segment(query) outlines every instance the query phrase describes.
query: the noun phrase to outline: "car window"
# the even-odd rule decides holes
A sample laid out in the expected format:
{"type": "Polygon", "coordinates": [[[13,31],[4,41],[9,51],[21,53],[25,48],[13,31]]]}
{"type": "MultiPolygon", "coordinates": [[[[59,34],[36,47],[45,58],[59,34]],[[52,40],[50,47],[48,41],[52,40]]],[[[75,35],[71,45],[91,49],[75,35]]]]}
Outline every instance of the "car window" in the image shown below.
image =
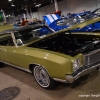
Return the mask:
{"type": "Polygon", "coordinates": [[[16,41],[18,46],[25,44],[26,44],[33,41],[37,39],[45,36],[46,35],[53,33],[48,27],[44,26],[41,26],[36,28],[32,28],[25,30],[19,31],[14,33],[16,41]]]}
{"type": "Polygon", "coordinates": [[[5,35],[0,35],[0,45],[5,46],[14,46],[13,40],[12,39],[11,34],[3,34],[5,35]]]}
{"type": "Polygon", "coordinates": [[[62,26],[67,24],[67,19],[62,19],[58,21],[57,21],[56,25],[57,23],[57,26],[62,26]]]}
{"type": "Polygon", "coordinates": [[[70,26],[75,24],[76,22],[76,18],[67,18],[69,19],[65,18],[63,19],[62,19],[58,21],[57,20],[57,24],[56,22],[57,26],[64,26],[65,25],[70,26]]]}

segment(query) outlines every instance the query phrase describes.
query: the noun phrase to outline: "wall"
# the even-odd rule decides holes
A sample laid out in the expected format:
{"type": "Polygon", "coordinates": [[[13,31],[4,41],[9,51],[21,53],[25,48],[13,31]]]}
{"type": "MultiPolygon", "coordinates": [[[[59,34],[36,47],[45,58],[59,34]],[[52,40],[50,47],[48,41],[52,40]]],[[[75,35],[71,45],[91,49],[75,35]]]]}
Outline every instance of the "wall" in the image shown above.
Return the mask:
{"type": "MultiPolygon", "coordinates": [[[[59,10],[61,10],[63,15],[65,15],[66,16],[68,12],[74,13],[78,13],[83,11],[84,10],[93,10],[100,7],[100,0],[63,0],[59,2],[58,1],[58,6],[59,10]]],[[[39,18],[42,19],[42,16],[48,14],[53,13],[51,12],[55,12],[55,9],[54,4],[51,4],[49,5],[38,9],[39,14],[39,18]]]]}
{"type": "MultiPolygon", "coordinates": [[[[26,13],[25,16],[22,14],[20,14],[17,16],[12,15],[14,16],[13,19],[10,17],[8,17],[6,18],[8,23],[15,23],[15,20],[20,19],[21,22],[22,20],[22,18],[27,18],[31,20],[35,19],[33,18],[41,19],[39,17],[39,13],[37,12],[32,12],[32,14],[28,13],[28,17],[26,13]]],[[[11,15],[11,14],[10,13],[10,15],[11,15]]]]}
{"type": "MultiPolygon", "coordinates": [[[[63,13],[61,14],[66,16],[68,12],[74,13],[78,13],[83,11],[84,10],[93,10],[100,7],[100,0],[63,0],[59,2],[58,1],[58,6],[59,10],[63,11],[61,12],[63,13]]],[[[31,17],[30,13],[29,15],[29,18],[33,18],[31,19],[36,18],[42,20],[43,19],[43,15],[49,14],[53,12],[55,12],[55,8],[54,4],[51,4],[49,5],[38,9],[38,12],[33,12],[31,17]]],[[[19,16],[16,16],[16,19],[22,19],[23,18],[23,14],[19,16]]]]}

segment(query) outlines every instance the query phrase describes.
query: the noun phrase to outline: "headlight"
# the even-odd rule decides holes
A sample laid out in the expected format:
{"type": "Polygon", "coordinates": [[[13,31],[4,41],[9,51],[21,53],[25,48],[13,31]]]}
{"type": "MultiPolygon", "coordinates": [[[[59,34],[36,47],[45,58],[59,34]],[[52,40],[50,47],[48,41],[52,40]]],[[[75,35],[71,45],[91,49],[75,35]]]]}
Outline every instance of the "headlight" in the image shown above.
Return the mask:
{"type": "Polygon", "coordinates": [[[73,71],[75,71],[80,68],[80,59],[77,59],[73,61],[73,71]]]}

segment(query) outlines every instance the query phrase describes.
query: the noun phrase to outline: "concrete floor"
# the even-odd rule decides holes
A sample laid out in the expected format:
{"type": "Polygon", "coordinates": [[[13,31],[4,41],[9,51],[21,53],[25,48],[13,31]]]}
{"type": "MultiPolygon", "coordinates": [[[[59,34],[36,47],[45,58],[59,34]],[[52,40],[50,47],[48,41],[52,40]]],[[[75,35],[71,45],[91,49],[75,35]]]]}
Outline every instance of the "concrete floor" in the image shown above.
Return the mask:
{"type": "MultiPolygon", "coordinates": [[[[83,81],[81,78],[77,80],[77,81],[72,84],[67,84],[59,83],[59,84],[55,90],[45,90],[43,89],[39,86],[38,85],[35,81],[32,75],[23,71],[7,66],[6,66],[2,68],[0,68],[0,91],[4,89],[12,86],[16,86],[20,88],[20,90],[21,90],[19,95],[15,98],[12,100],[100,100],[100,97],[92,97],[91,96],[91,94],[97,94],[95,95],[99,94],[100,95],[100,73],[99,71],[96,71],[96,70],[91,73],[86,80],[83,81]],[[89,97],[79,97],[79,95],[88,95],[86,94],[90,95],[89,97]]],[[[7,100],[9,99],[4,99],[7,100]]]]}

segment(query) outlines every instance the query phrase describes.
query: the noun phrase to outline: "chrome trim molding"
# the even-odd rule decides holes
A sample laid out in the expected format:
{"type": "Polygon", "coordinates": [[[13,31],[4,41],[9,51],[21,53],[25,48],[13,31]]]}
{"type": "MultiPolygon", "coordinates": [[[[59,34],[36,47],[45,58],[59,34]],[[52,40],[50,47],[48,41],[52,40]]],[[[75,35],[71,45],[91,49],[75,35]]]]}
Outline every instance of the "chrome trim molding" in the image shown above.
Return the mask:
{"type": "Polygon", "coordinates": [[[87,55],[85,56],[93,54],[99,51],[100,51],[100,49],[96,49],[98,50],[95,50],[91,52],[89,54],[85,54],[87,55]]]}
{"type": "Polygon", "coordinates": [[[18,69],[25,71],[29,73],[30,73],[32,72],[28,69],[27,69],[20,67],[14,65],[3,61],[0,61],[1,62],[11,66],[18,69]]]}
{"type": "Polygon", "coordinates": [[[14,32],[11,32],[11,35],[14,43],[17,49],[17,46],[18,48],[16,41],[14,34],[14,32]]]}
{"type": "Polygon", "coordinates": [[[88,54],[83,55],[83,61],[85,66],[87,66],[91,64],[96,63],[98,61],[100,61],[99,57],[100,55],[100,49],[96,49],[98,50],[95,50],[91,52],[88,54]]]}

